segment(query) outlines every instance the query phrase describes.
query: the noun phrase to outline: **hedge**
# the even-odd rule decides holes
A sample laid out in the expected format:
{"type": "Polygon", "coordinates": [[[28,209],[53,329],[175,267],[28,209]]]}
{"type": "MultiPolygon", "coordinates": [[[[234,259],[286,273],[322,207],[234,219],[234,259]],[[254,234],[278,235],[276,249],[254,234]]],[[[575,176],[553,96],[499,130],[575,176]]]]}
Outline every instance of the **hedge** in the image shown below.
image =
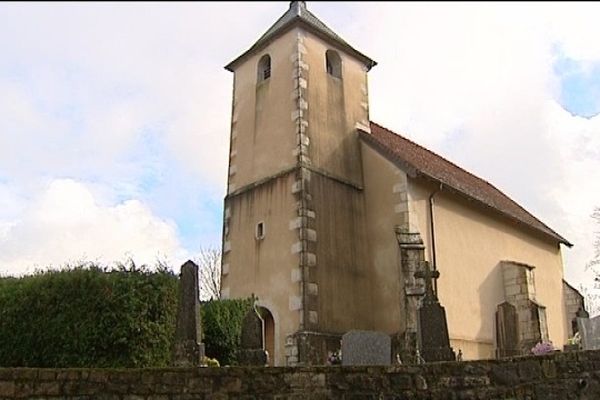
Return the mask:
{"type": "Polygon", "coordinates": [[[34,275],[20,278],[0,278],[0,367],[160,367],[169,365],[174,336],[178,296],[178,278],[164,267],[151,272],[145,267],[137,268],[133,264],[129,267],[107,270],[96,265],[71,268],[66,270],[41,272],[34,275]]]}
{"type": "Polygon", "coordinates": [[[234,365],[237,363],[236,352],[240,347],[242,321],[244,317],[252,307],[254,301],[252,298],[244,299],[213,300],[202,304],[201,308],[202,320],[203,340],[205,347],[205,352],[207,356],[218,360],[221,365],[234,365]]]}

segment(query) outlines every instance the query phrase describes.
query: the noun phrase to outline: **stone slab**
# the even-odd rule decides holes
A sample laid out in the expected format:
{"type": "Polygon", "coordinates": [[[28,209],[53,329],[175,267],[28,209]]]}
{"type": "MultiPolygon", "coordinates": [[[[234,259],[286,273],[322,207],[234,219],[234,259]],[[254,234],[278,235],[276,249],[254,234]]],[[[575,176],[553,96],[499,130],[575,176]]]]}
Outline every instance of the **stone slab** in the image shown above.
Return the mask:
{"type": "Polygon", "coordinates": [[[387,334],[380,332],[372,331],[352,330],[342,336],[342,365],[391,365],[391,338],[387,334]]]}

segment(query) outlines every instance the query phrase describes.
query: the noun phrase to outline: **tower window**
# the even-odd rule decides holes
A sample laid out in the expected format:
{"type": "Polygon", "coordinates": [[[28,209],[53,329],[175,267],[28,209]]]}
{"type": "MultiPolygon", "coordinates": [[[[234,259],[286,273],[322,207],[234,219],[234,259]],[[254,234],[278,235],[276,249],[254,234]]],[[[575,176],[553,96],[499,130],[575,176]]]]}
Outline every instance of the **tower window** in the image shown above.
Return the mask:
{"type": "Polygon", "coordinates": [[[271,74],[271,60],[270,55],[266,54],[259,60],[258,67],[258,73],[257,82],[259,83],[264,81],[270,78],[271,74]]]}
{"type": "Polygon", "coordinates": [[[326,63],[326,69],[328,74],[337,78],[342,78],[341,58],[337,52],[333,50],[327,50],[325,55],[326,63]]]}
{"type": "Polygon", "coordinates": [[[256,229],[255,236],[256,234],[256,239],[259,240],[263,239],[265,236],[265,226],[264,222],[260,222],[256,225],[256,229]]]}

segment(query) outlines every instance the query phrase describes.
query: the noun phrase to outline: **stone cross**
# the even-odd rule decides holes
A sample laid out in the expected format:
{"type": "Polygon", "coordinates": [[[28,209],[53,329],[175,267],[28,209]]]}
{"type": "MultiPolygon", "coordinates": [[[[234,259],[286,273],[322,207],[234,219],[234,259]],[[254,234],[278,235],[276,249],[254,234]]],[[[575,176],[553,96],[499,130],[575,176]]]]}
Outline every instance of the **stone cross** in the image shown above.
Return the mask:
{"type": "Polygon", "coordinates": [[[425,298],[430,298],[437,299],[436,294],[433,289],[433,280],[439,278],[440,274],[437,270],[431,270],[428,262],[423,262],[423,270],[414,273],[414,277],[420,279],[424,279],[425,283],[425,298]]]}

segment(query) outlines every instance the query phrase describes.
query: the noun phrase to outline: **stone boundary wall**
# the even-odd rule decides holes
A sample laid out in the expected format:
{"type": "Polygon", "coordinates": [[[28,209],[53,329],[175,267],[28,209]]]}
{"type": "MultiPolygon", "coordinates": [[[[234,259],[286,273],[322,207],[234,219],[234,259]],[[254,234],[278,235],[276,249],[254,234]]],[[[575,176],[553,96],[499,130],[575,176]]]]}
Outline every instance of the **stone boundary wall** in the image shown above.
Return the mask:
{"type": "Polygon", "coordinates": [[[577,399],[600,399],[600,351],[587,351],[500,360],[438,363],[416,366],[372,367],[325,367],[245,368],[239,367],[207,368],[136,369],[119,370],[99,369],[50,369],[0,368],[0,399],[44,399],[176,400],[181,399],[307,400],[344,399],[352,400],[481,399],[535,399],[554,400],[577,399]]]}

